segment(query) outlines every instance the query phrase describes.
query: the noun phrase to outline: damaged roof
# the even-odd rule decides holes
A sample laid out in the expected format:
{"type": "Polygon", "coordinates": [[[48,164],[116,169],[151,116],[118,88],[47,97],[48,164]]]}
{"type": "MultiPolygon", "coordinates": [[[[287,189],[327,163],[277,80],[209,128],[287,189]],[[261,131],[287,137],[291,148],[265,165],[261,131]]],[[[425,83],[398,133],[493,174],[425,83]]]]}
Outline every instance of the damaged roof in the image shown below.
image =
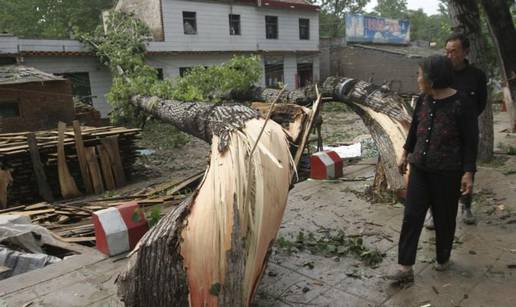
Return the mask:
{"type": "Polygon", "coordinates": [[[67,80],[65,78],[44,72],[32,67],[30,67],[19,65],[5,65],[0,67],[0,85],[11,84],[16,84],[36,82],[59,81],[67,80]]]}

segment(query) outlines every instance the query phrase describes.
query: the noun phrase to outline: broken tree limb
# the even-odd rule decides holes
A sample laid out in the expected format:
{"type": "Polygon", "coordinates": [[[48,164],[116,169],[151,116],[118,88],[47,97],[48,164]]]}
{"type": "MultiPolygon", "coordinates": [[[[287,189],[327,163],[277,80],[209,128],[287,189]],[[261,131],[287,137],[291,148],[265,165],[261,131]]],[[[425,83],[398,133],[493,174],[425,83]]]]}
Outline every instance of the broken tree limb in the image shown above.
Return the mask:
{"type": "MultiPolygon", "coordinates": [[[[386,178],[388,189],[394,191],[404,190],[406,180],[397,172],[397,163],[401,157],[405,140],[410,126],[411,116],[409,112],[410,106],[399,96],[394,93],[379,86],[361,80],[346,78],[328,77],[321,88],[321,95],[332,97],[334,101],[346,103],[357,113],[368,128],[381,156],[386,178]]],[[[295,103],[300,101],[302,105],[307,101],[318,99],[314,87],[307,88],[283,93],[284,101],[295,103]]],[[[268,101],[273,94],[278,94],[279,90],[255,88],[246,93],[253,99],[268,101]]],[[[233,101],[243,97],[240,93],[231,93],[233,101]]]]}
{"type": "Polygon", "coordinates": [[[194,195],[171,212],[144,236],[131,256],[127,271],[118,277],[119,294],[127,306],[184,306],[249,306],[263,271],[269,250],[277,234],[286,204],[293,167],[287,135],[277,123],[258,118],[258,112],[241,105],[211,105],[192,102],[188,103],[162,100],[156,97],[133,97],[132,102],[161,119],[171,122],[183,131],[207,141],[212,145],[210,163],[203,180],[194,195]]]}

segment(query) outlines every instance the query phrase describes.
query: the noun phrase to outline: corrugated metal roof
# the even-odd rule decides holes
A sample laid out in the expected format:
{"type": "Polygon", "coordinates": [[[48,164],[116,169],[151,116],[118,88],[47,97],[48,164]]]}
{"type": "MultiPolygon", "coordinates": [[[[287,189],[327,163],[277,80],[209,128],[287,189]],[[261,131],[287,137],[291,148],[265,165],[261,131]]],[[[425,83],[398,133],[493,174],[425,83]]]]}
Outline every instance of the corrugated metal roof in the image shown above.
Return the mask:
{"type": "Polygon", "coordinates": [[[36,82],[57,81],[61,81],[66,80],[65,78],[44,72],[34,68],[20,65],[5,65],[0,67],[0,85],[11,84],[16,84],[36,82]]]}

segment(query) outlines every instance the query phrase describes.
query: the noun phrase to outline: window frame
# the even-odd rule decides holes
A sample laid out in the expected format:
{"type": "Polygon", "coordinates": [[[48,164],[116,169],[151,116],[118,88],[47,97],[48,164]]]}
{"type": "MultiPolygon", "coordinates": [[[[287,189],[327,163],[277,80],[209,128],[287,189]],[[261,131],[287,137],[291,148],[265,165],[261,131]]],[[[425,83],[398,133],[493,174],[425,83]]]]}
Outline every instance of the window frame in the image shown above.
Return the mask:
{"type": "Polygon", "coordinates": [[[197,35],[198,33],[196,18],[197,16],[195,11],[182,11],[183,22],[183,26],[184,34],[187,35],[197,35]],[[193,32],[188,32],[186,27],[187,21],[191,22],[190,26],[193,28],[193,32]],[[194,16],[184,16],[188,14],[192,14],[194,16]]]}
{"type": "Polygon", "coordinates": [[[241,36],[241,15],[239,14],[230,14],[228,15],[229,23],[229,32],[230,36],[241,36]],[[238,31],[236,31],[232,32],[234,22],[237,22],[238,28],[237,26],[238,31]],[[237,16],[237,20],[232,19],[237,16]]]}
{"type": "Polygon", "coordinates": [[[302,40],[310,40],[310,19],[308,18],[299,18],[299,39],[302,40]],[[303,35],[302,28],[306,27],[306,37],[302,35],[302,33],[303,35]],[[302,22],[306,22],[306,25],[303,25],[302,22]]]}
{"type": "Polygon", "coordinates": [[[266,39],[279,39],[279,20],[278,16],[265,15],[265,29],[266,39]],[[274,26],[274,30],[273,33],[269,33],[269,26],[274,26]]]}

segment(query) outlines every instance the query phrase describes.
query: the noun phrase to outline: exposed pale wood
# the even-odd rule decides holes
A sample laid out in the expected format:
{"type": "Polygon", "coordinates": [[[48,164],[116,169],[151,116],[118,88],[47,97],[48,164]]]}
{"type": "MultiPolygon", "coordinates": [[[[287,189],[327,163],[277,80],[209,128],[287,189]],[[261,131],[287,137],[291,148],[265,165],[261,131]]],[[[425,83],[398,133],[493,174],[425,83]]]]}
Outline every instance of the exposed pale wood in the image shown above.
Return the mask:
{"type": "Polygon", "coordinates": [[[104,146],[105,145],[97,145],[97,151],[99,155],[100,160],[100,164],[104,180],[105,185],[107,190],[112,190],[116,188],[116,186],[112,169],[111,161],[110,160],[109,155],[104,146]]]}
{"type": "Polygon", "coordinates": [[[118,136],[111,136],[104,138],[100,141],[106,150],[109,156],[113,171],[116,187],[121,187],[125,186],[126,182],[125,176],[123,168],[121,161],[118,142],[118,136]]]}
{"type": "Polygon", "coordinates": [[[315,119],[319,112],[321,103],[321,99],[322,97],[320,93],[317,93],[317,98],[312,107],[311,113],[306,123],[304,133],[299,144],[299,146],[294,157],[294,163],[296,167],[298,166],[302,156],[302,154],[307,143],[309,136],[311,130],[314,124],[315,119]]]}
{"type": "Polygon", "coordinates": [[[40,156],[35,135],[34,133],[29,133],[27,136],[27,141],[29,148],[30,153],[34,172],[37,181],[39,193],[42,198],[47,201],[53,201],[53,197],[44,169],[40,156]]]}
{"type": "Polygon", "coordinates": [[[75,120],[73,122],[73,126],[75,142],[75,146],[77,154],[82,178],[86,192],[90,194],[94,191],[93,186],[92,180],[90,176],[87,159],[86,158],[84,146],[81,129],[79,121],[75,120]]]}
{"type": "Polygon", "coordinates": [[[95,147],[85,147],[84,152],[88,167],[88,171],[92,182],[94,192],[97,194],[104,192],[104,187],[102,179],[102,176],[95,149],[95,147]]]}
{"type": "Polygon", "coordinates": [[[63,198],[71,198],[76,197],[82,195],[77,188],[75,181],[71,175],[67,166],[64,148],[64,132],[66,128],[66,124],[63,122],[59,122],[58,127],[58,143],[57,147],[58,159],[58,172],[59,180],[61,191],[63,198]]]}
{"type": "Polygon", "coordinates": [[[88,237],[61,237],[61,238],[64,242],[71,243],[78,243],[82,242],[95,241],[96,239],[96,237],[94,236],[90,236],[88,237]]]}
{"type": "Polygon", "coordinates": [[[4,209],[0,209],[0,214],[8,213],[11,212],[25,209],[26,206],[22,205],[18,206],[17,206],[4,209]]]}

